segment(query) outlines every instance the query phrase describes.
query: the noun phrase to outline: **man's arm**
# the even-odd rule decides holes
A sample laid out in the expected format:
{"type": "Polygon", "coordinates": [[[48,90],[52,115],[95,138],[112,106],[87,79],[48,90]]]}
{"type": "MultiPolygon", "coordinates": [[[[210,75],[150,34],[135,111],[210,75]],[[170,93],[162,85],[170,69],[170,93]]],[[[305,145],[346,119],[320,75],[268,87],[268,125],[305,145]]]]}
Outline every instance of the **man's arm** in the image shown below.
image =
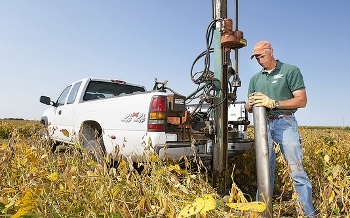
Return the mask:
{"type": "Polygon", "coordinates": [[[303,108],[305,107],[307,103],[307,99],[306,90],[304,89],[300,90],[298,90],[293,92],[293,98],[286,100],[277,101],[279,102],[279,109],[292,109],[303,108]]]}
{"type": "MultiPolygon", "coordinates": [[[[292,109],[303,108],[306,106],[307,102],[306,90],[304,89],[300,90],[298,90],[293,92],[293,98],[286,100],[279,100],[279,105],[278,109],[292,109]]],[[[246,108],[249,113],[252,113],[252,107],[250,103],[249,102],[249,98],[248,101],[246,104],[246,108]]]]}

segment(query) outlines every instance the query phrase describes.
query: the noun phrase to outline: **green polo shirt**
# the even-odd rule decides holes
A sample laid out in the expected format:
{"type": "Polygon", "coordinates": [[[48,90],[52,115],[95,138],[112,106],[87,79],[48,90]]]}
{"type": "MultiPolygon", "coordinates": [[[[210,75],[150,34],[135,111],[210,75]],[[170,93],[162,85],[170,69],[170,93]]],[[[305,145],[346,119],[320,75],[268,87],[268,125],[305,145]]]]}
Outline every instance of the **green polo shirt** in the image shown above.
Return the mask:
{"type": "MultiPolygon", "coordinates": [[[[275,69],[269,73],[265,72],[263,68],[259,73],[258,73],[253,76],[250,80],[248,91],[248,95],[254,92],[261,92],[263,93],[272,99],[280,101],[289,99],[293,98],[292,92],[299,90],[305,89],[305,85],[303,79],[303,77],[298,67],[280,62],[281,61],[277,60],[277,64],[275,69]]],[[[273,115],[286,113],[291,112],[296,112],[297,108],[295,109],[289,109],[285,110],[281,109],[274,110],[267,109],[267,115],[273,115]]]]}

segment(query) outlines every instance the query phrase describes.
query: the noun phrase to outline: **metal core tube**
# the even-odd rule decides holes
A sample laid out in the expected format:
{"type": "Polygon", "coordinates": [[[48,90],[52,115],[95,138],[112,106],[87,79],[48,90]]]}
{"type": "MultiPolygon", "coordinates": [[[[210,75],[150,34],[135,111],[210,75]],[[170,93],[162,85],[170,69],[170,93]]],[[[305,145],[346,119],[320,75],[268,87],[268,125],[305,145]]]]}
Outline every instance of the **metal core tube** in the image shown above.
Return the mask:
{"type": "Polygon", "coordinates": [[[272,217],[273,212],[272,209],[272,186],[270,183],[270,172],[269,157],[269,153],[267,135],[266,107],[258,107],[254,105],[253,109],[254,132],[256,155],[257,182],[258,186],[258,194],[257,192],[258,201],[266,203],[267,209],[262,213],[263,217],[272,217]]]}

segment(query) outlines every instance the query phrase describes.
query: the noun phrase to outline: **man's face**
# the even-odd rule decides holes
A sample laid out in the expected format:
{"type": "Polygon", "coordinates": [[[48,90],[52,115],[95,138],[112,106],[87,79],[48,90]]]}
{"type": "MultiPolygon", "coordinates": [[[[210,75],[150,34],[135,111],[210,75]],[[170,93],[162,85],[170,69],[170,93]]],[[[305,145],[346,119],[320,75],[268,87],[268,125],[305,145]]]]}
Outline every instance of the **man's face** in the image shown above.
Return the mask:
{"type": "Polygon", "coordinates": [[[273,59],[272,50],[268,49],[267,48],[264,52],[259,55],[255,55],[255,57],[257,61],[264,69],[269,70],[271,69],[268,69],[275,66],[271,66],[273,62],[273,59]]]}

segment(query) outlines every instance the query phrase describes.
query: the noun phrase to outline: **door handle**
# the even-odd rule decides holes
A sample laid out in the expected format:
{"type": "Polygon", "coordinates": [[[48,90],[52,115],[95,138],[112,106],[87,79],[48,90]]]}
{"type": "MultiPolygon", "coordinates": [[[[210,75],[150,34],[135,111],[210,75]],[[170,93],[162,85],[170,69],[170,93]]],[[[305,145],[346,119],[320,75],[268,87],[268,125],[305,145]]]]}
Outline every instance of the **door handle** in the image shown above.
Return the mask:
{"type": "Polygon", "coordinates": [[[62,110],[59,110],[58,114],[61,115],[62,114],[62,110]]]}

